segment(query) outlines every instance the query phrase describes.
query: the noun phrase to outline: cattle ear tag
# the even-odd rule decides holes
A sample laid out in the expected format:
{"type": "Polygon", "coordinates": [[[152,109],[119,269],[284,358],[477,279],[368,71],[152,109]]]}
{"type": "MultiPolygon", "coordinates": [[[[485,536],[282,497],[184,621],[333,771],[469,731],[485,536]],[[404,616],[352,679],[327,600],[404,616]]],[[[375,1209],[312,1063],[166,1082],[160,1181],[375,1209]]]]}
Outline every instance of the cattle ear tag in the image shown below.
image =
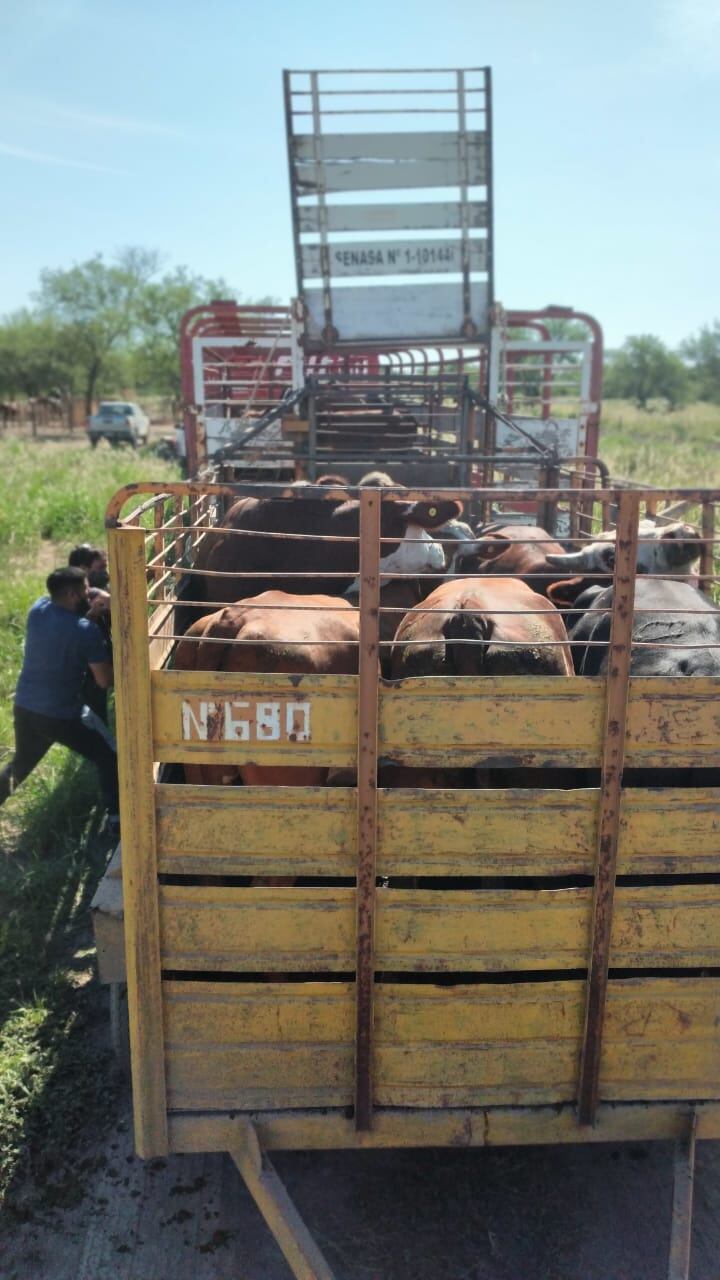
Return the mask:
{"type": "Polygon", "coordinates": [[[429,512],[428,513],[430,518],[433,518],[437,516],[437,508],[433,506],[429,508],[429,512]]]}

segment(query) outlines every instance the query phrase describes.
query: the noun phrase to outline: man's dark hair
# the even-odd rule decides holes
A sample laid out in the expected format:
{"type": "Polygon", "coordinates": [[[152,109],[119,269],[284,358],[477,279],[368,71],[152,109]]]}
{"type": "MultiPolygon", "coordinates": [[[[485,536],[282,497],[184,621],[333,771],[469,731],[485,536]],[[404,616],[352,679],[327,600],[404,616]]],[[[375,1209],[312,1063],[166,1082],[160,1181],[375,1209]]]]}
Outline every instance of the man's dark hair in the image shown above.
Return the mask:
{"type": "Polygon", "coordinates": [[[104,558],[105,554],[102,549],[92,546],[88,543],[79,544],[72,549],[68,557],[68,565],[74,567],[89,568],[93,561],[99,558],[104,558]]]}
{"type": "Polygon", "coordinates": [[[80,590],[86,585],[86,571],[78,566],[68,566],[54,569],[46,579],[46,588],[50,596],[54,600],[71,589],[80,590]]]}

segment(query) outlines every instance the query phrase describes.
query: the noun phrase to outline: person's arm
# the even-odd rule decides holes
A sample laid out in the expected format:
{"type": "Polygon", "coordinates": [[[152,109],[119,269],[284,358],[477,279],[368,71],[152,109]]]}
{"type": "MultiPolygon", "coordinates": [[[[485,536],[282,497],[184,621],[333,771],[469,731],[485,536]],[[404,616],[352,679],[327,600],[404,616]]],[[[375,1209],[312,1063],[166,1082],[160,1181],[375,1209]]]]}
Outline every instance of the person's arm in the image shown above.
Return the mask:
{"type": "Polygon", "coordinates": [[[86,617],[92,621],[96,621],[101,617],[109,615],[110,611],[110,597],[109,593],[101,589],[97,588],[90,591],[90,607],[86,617]]]}
{"type": "Polygon", "coordinates": [[[112,662],[103,662],[89,663],[89,668],[97,685],[103,689],[108,689],[114,684],[114,675],[112,662]]]}

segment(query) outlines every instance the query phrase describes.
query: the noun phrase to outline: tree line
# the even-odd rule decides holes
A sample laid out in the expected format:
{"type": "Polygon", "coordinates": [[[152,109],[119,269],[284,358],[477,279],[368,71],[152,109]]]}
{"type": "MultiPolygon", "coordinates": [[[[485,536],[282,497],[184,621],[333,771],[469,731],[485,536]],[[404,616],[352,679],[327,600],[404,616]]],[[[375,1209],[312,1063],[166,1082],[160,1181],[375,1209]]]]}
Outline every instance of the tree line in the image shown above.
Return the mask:
{"type": "Polygon", "coordinates": [[[109,263],[99,254],[71,268],[42,270],[33,305],[10,315],[0,322],[0,398],[35,397],[50,393],[65,397],[83,396],[88,414],[97,398],[130,386],[138,392],[179,397],[180,385],[178,337],[181,318],[188,308],[217,299],[237,298],[224,279],[207,279],[183,267],[163,272],[159,253],[131,246],[109,263]]]}
{"type": "MultiPolygon", "coordinates": [[[[83,396],[87,414],[97,398],[131,386],[138,394],[165,395],[178,400],[180,389],[178,339],[181,317],[188,308],[217,299],[238,298],[222,278],[208,279],[181,267],[163,272],[159,253],[139,247],[128,247],[109,263],[99,254],[69,269],[44,269],[33,305],[0,320],[0,400],[52,394],[68,397],[83,396]]],[[[720,321],[715,320],[673,350],[652,334],[632,336],[617,350],[606,354],[604,392],[607,398],[631,399],[643,408],[656,399],[674,409],[697,399],[720,404],[720,321]]],[[[585,338],[585,330],[571,321],[550,321],[552,336],[559,339],[585,338]]],[[[529,363],[542,358],[528,356],[529,363]]]]}

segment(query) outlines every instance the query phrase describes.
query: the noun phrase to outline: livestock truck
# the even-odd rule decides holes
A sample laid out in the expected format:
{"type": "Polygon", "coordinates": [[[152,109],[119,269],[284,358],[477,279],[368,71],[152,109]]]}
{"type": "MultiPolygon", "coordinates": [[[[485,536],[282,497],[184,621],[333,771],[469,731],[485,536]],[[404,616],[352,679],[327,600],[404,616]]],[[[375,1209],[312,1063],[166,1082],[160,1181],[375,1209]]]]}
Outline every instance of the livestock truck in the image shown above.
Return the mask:
{"type": "MultiPolygon", "coordinates": [[[[583,352],[542,330],[553,313],[500,314],[493,301],[490,74],[486,70],[446,73],[285,73],[299,303],[287,311],[220,304],[195,312],[184,324],[188,482],[127,486],[108,507],[122,828],[122,889],[112,869],[113,912],[95,912],[101,974],[127,984],[136,1144],[139,1155],[228,1150],[298,1277],[330,1278],[332,1271],[288,1199],[268,1154],[277,1149],[480,1146],[674,1139],[677,1149],[668,1277],[688,1277],[695,1143],[720,1136],[720,792],[713,769],[720,744],[717,676],[633,676],[633,609],[641,518],[659,525],[681,510],[700,535],[699,587],[713,591],[715,490],[669,490],[615,483],[596,465],[601,335],[591,320],[583,352]],[[470,513],[540,520],[570,547],[616,527],[608,660],[598,676],[484,675],[384,676],[383,506],[398,499],[431,503],[460,498],[470,513]],[[202,558],[230,506],[252,495],[287,503],[356,500],[359,625],[355,674],[309,674],[307,669],[234,672],[218,652],[202,669],[177,669],[181,608],[214,609],[220,585],[202,558]],[[218,767],[235,781],[245,768],[327,770],[325,785],[226,785],[188,781],[198,767],[218,767]],[[536,415],[523,413],[511,342],[524,357],[531,334],[536,415]],[[362,468],[380,463],[408,490],[352,488],[362,468]],[[558,368],[575,381],[560,419],[552,383],[558,368]],[[388,101],[405,126],[379,132],[375,113],[388,101]],[[231,424],[209,471],[212,420],[231,424]],[[312,483],[328,466],[348,478],[330,491],[312,483]],[[342,282],[363,266],[387,277],[384,283],[342,282]],[[416,189],[455,188],[455,199],[416,198],[416,189]],[[367,194],[393,188],[393,203],[367,203],[367,194]],[[416,121],[419,89],[436,112],[416,121]],[[122,893],[124,950],[113,934],[122,893]]],[[[253,563],[237,527],[238,572],[246,597],[253,563]]],[[[313,590],[336,595],[338,575],[313,573],[313,590]]]]}

